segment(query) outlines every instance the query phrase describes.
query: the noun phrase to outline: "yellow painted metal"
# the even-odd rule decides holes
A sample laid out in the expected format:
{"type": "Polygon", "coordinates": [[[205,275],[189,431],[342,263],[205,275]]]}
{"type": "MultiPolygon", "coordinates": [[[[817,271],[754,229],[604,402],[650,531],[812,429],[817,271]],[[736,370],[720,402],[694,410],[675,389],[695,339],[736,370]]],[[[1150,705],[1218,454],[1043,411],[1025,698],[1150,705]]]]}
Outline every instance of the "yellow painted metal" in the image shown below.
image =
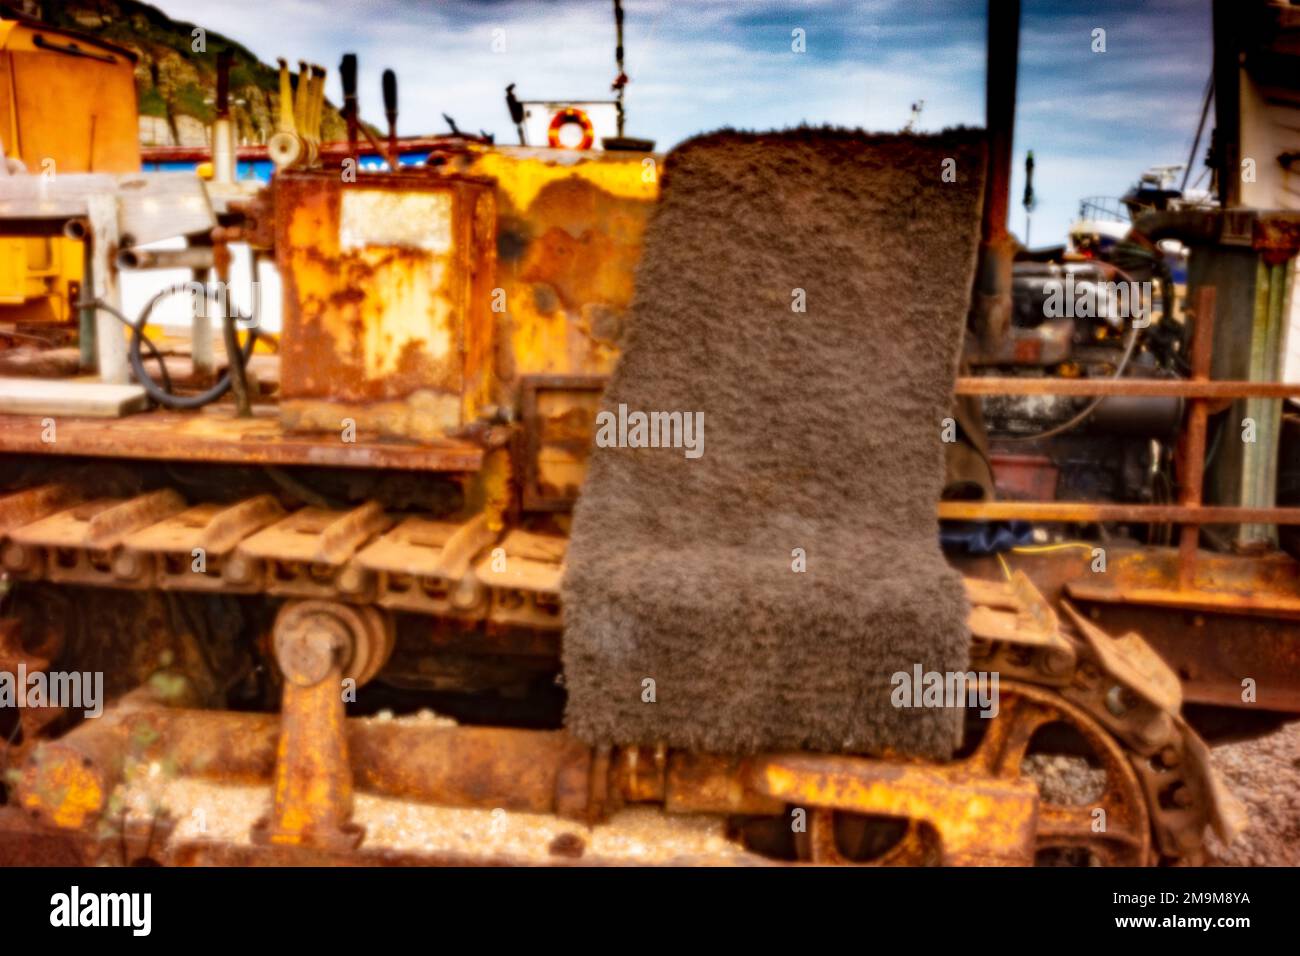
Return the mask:
{"type": "Polygon", "coordinates": [[[54,826],[69,829],[79,829],[95,819],[107,800],[102,781],[94,770],[70,761],[49,760],[49,766],[41,778],[41,787],[27,790],[22,797],[22,806],[31,813],[46,813],[45,819],[54,826]]]}
{"type": "Polygon", "coordinates": [[[468,154],[466,172],[492,179],[496,185],[498,249],[495,314],[503,325],[502,339],[508,343],[511,367],[501,369],[502,378],[510,383],[527,374],[609,374],[616,359],[625,313],[632,298],[636,265],[640,258],[643,234],[659,189],[658,157],[641,153],[579,153],[518,148],[482,148],[468,154]]]}
{"type": "MultiPolygon", "coordinates": [[[[20,159],[31,174],[55,175],[82,172],[132,173],[140,168],[137,104],[132,54],[94,38],[18,21],[0,19],[0,142],[7,157],[20,159]],[[59,52],[73,44],[91,56],[59,52]]],[[[0,237],[0,320],[17,323],[66,322],[75,318],[74,293],[83,277],[82,243],[62,238],[0,237]]]]}
{"type": "MultiPolygon", "coordinates": [[[[658,158],[644,153],[575,154],[558,151],[473,146],[446,166],[394,175],[361,173],[356,182],[342,182],[336,174],[283,174],[276,179],[276,247],[286,295],[281,349],[281,410],[286,426],[303,431],[339,430],[349,418],[360,430],[431,442],[472,423],[485,409],[518,406],[522,376],[544,374],[607,375],[613,368],[632,292],[643,236],[658,189],[658,158]]],[[[545,414],[590,419],[592,394],[550,393],[545,414]]],[[[553,454],[542,456],[556,471],[552,484],[563,487],[580,484],[584,463],[553,454]]]]}
{"type": "Polygon", "coordinates": [[[1034,782],[1024,779],[999,779],[966,772],[960,765],[928,765],[805,754],[757,758],[751,769],[751,783],[758,791],[798,806],[835,808],[923,821],[936,829],[941,840],[945,865],[1032,865],[1039,796],[1034,782]]]}
{"type": "Polygon", "coordinates": [[[348,762],[344,708],[341,701],[342,671],[336,664],[317,684],[305,687],[285,681],[271,815],[255,834],[258,839],[277,844],[351,847],[360,842],[362,833],[350,823],[353,802],[352,775],[348,762]]]}
{"type": "Polygon", "coordinates": [[[0,316],[5,321],[25,323],[69,321],[75,314],[72,304],[74,289],[83,279],[83,258],[81,242],[60,237],[38,237],[0,236],[0,316]]]}
{"type": "Polygon", "coordinates": [[[0,132],[4,137],[6,155],[21,157],[30,172],[134,172],[140,168],[137,103],[133,55],[93,37],[26,23],[0,20],[0,132]],[[59,51],[74,44],[88,56],[59,51]]]}

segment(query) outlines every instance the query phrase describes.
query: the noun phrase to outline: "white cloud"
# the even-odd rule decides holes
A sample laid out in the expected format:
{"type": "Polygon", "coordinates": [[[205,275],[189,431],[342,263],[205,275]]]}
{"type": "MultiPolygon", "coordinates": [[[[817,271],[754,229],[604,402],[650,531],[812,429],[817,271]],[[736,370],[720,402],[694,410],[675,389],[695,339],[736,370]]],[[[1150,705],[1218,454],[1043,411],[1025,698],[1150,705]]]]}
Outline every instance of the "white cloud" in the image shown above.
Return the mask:
{"type": "MultiPolygon", "coordinates": [[[[921,129],[984,122],[984,0],[626,0],[628,133],[655,139],[662,150],[695,133],[723,126],[770,129],[805,121],[897,130],[908,120],[913,101],[925,100],[921,129]],[[790,52],[790,28],[807,29],[808,53],[790,52]]],[[[316,61],[330,68],[328,95],[338,102],[337,64],[344,51],[359,54],[362,114],[382,124],[379,76],[385,67],[397,71],[401,96],[401,134],[444,132],[444,111],[464,129],[495,131],[502,143],[514,140],[504,101],[504,86],[514,81],[522,98],[607,98],[615,74],[613,18],[608,0],[447,0],[437,3],[406,0],[155,0],[168,14],[225,33],[271,63],[278,56],[316,61]],[[504,30],[506,53],[492,53],[493,29],[504,30]]],[[[1062,237],[1079,198],[1089,192],[1122,193],[1147,164],[1184,160],[1209,64],[1208,4],[1200,0],[1159,0],[1102,14],[1026,2],[1022,26],[1017,165],[1028,147],[1040,158],[1035,183],[1041,204],[1033,233],[1044,241],[1062,237]],[[1108,29],[1108,53],[1092,54],[1087,43],[1093,23],[1108,29]]]]}

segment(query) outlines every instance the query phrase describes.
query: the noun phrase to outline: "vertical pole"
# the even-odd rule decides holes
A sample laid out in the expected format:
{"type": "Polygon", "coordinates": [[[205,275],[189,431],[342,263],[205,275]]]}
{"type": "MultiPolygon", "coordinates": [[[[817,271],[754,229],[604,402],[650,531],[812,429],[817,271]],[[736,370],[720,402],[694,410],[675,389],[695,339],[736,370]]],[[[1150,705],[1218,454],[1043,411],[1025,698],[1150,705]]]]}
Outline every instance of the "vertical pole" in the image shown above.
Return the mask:
{"type": "Polygon", "coordinates": [[[357,151],[358,141],[357,73],[357,58],[355,54],[349,53],[343,56],[339,68],[343,91],[344,113],[347,125],[348,145],[348,155],[354,162],[358,161],[357,151]]]}
{"type": "Polygon", "coordinates": [[[303,60],[299,60],[298,82],[294,97],[293,112],[298,128],[298,133],[304,140],[311,135],[308,121],[312,71],[307,62],[303,60]]]}
{"type": "MultiPolygon", "coordinates": [[[[207,383],[211,382],[215,375],[215,359],[210,304],[205,293],[191,295],[191,360],[196,380],[207,383]]],[[[205,286],[211,278],[211,269],[195,269],[191,271],[191,280],[197,286],[205,286]]]]}
{"type": "MultiPolygon", "coordinates": [[[[90,305],[80,307],[79,318],[79,331],[80,369],[84,372],[94,371],[96,367],[96,309],[90,305]]],[[[95,266],[92,235],[88,232],[81,240],[83,267],[79,297],[85,302],[93,299],[95,291],[95,266]]]]}
{"type": "MultiPolygon", "coordinates": [[[[1292,276],[1293,260],[1274,263],[1261,258],[1257,271],[1257,288],[1255,321],[1252,333],[1250,377],[1252,381],[1280,381],[1283,374],[1283,356],[1286,326],[1289,316],[1289,295],[1292,276]]],[[[1276,506],[1278,455],[1281,427],[1282,400],[1258,398],[1247,401],[1247,413],[1255,422],[1255,441],[1247,445],[1243,465],[1243,506],[1266,508],[1276,506]]],[[[1249,550],[1268,548],[1277,544],[1276,525],[1254,523],[1239,528],[1238,547],[1249,550]]]]}
{"type": "MultiPolygon", "coordinates": [[[[1180,451],[1182,460],[1180,504],[1195,508],[1201,505],[1205,463],[1208,406],[1206,398],[1189,399],[1188,419],[1180,451]]],[[[1194,313],[1194,326],[1190,352],[1191,380],[1197,382],[1209,381],[1215,314],[1216,292],[1214,286],[1201,286],[1197,291],[1194,313]]],[[[1180,532],[1179,559],[1180,587],[1186,590],[1194,586],[1197,551],[1199,540],[1199,524],[1183,524],[1180,532]]]]}
{"type": "Polygon", "coordinates": [[[621,0],[614,0],[614,8],[616,24],[616,63],[618,72],[616,81],[617,89],[617,134],[621,139],[624,135],[625,118],[624,109],[624,12],[622,7],[621,0]]]}
{"type": "MultiPolygon", "coordinates": [[[[95,194],[87,197],[88,216],[90,228],[87,238],[92,250],[93,298],[120,309],[120,292],[113,260],[119,240],[116,195],[95,194]]],[[[102,309],[96,311],[95,326],[95,340],[100,381],[123,385],[129,381],[126,332],[116,317],[102,309]]]]}
{"type": "Polygon", "coordinates": [[[1011,309],[1011,280],[1014,243],[1007,229],[1016,98],[1020,0],[989,0],[987,29],[986,118],[988,149],[978,271],[974,301],[974,327],[985,346],[992,349],[1001,341],[1010,323],[1011,309]]]}
{"type": "Polygon", "coordinates": [[[398,167],[398,154],[396,124],[398,117],[398,101],[397,80],[394,70],[386,69],[382,76],[382,88],[388,132],[387,144],[388,162],[391,171],[396,171],[398,167]]]}
{"type": "Polygon", "coordinates": [[[1226,0],[1212,0],[1213,74],[1215,114],[1215,182],[1221,207],[1232,208],[1241,205],[1240,144],[1240,54],[1240,25],[1243,21],[1240,4],[1226,0]]]}
{"type": "Polygon", "coordinates": [[[216,114],[213,126],[212,160],[214,182],[228,184],[234,183],[236,166],[234,135],[229,106],[229,77],[232,64],[232,56],[229,50],[223,50],[217,56],[216,114]]]}
{"type": "Polygon", "coordinates": [[[231,381],[231,390],[235,400],[237,415],[245,418],[251,416],[251,404],[241,348],[239,343],[234,312],[227,295],[229,289],[231,254],[228,244],[223,240],[214,244],[214,276],[222,293],[218,300],[222,303],[223,340],[226,353],[227,366],[231,381]]]}

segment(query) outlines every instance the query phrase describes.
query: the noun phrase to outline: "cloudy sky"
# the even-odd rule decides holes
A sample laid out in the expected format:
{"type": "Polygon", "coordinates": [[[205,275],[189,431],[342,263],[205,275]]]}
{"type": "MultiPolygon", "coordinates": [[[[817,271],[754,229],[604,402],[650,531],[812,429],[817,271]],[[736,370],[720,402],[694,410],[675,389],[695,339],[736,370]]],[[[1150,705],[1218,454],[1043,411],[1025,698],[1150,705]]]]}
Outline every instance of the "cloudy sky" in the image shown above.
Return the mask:
{"type": "MultiPolygon", "coordinates": [[[[625,0],[628,134],[654,138],[660,150],[696,133],[726,125],[753,129],[781,127],[804,121],[896,130],[908,121],[913,101],[925,101],[919,128],[982,124],[986,0],[625,0]],[[793,53],[790,40],[796,27],[806,32],[806,53],[793,53]]],[[[271,63],[278,56],[313,60],[330,68],[329,97],[340,100],[336,67],[343,52],[359,54],[363,115],[382,124],[379,75],[386,66],[397,70],[402,101],[399,131],[405,136],[446,130],[440,114],[449,112],[463,129],[495,131],[500,142],[514,141],[502,91],[512,81],[522,99],[605,99],[614,73],[612,4],[607,0],[209,0],[153,0],[167,14],[228,34],[271,63]]],[[[1037,207],[1030,236],[1034,245],[1061,241],[1082,196],[1122,194],[1146,166],[1186,161],[1210,67],[1210,0],[1023,0],[1016,152],[1018,170],[1028,149],[1035,151],[1037,207]],[[1105,52],[1093,52],[1093,30],[1105,29],[1105,52]]],[[[1016,205],[1011,226],[1023,238],[1025,213],[1016,205]]],[[[1016,203],[1024,185],[1013,183],[1016,203]]]]}

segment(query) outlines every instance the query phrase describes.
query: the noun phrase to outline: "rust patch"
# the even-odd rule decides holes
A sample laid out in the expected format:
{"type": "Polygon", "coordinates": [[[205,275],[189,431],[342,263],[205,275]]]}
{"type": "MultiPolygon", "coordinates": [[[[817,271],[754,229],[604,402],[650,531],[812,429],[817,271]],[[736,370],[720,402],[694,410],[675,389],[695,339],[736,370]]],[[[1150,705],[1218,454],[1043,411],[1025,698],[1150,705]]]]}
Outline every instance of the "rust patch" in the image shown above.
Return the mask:
{"type": "Polygon", "coordinates": [[[444,435],[473,419],[490,391],[493,335],[488,288],[495,259],[495,216],[491,190],[479,179],[439,174],[404,176],[366,175],[347,185],[331,174],[292,174],[276,179],[277,254],[284,287],[281,390],[286,428],[339,428],[337,410],[358,407],[357,426],[392,436],[424,440],[444,435]],[[360,218],[365,209],[344,203],[351,190],[380,196],[392,223],[360,218]],[[421,223],[431,196],[446,195],[447,223],[421,223]],[[429,401],[428,396],[446,396],[450,401],[429,401]],[[410,402],[411,410],[395,408],[410,402]]]}

